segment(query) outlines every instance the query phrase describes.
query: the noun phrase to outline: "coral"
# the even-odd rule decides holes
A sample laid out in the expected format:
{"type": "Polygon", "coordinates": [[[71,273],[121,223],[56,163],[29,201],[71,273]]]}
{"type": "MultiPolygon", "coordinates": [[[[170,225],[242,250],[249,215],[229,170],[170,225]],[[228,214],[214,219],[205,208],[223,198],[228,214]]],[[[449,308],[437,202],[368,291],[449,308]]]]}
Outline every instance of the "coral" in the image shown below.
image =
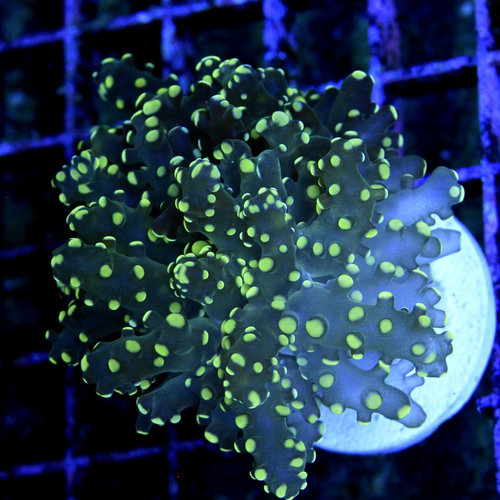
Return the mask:
{"type": "Polygon", "coordinates": [[[314,445],[325,431],[319,416],[323,404],[337,414],[351,407],[365,424],[376,412],[410,427],[422,425],[426,415],[410,394],[427,376],[438,377],[446,372],[446,358],[451,352],[451,334],[434,331],[445,324],[445,313],[435,307],[440,297],[427,270],[430,261],[458,249],[451,231],[432,229],[434,213],[444,220],[452,215],[451,206],[463,200],[463,190],[454,171],[438,166],[418,188],[415,181],[425,175],[426,163],[418,156],[398,156],[402,136],[389,130],[397,118],[395,108],[371,103],[372,77],[356,70],[338,88],[304,92],[289,85],[281,69],[251,67],[235,59],[203,58],[196,67],[197,82],[185,93],[174,74],[163,80],[137,68],[129,54],[120,59],[105,59],[95,76],[101,97],[132,117],[117,126],[94,128],[89,141],[79,145],[79,154],[54,177],[53,185],[61,191],[60,201],[72,208],[66,221],[76,235],[53,253],[53,273],[61,291],[72,299],[60,316],[62,332],[47,331],[53,362],[80,363],[85,381],[96,384],[97,393],[107,398],[114,392],[137,396],[137,432],[147,433],[153,425],[179,421],[184,408],[194,407],[207,439],[222,449],[251,453],[254,463],[251,475],[279,498],[294,498],[306,485],[305,465],[315,459],[314,445]]]}

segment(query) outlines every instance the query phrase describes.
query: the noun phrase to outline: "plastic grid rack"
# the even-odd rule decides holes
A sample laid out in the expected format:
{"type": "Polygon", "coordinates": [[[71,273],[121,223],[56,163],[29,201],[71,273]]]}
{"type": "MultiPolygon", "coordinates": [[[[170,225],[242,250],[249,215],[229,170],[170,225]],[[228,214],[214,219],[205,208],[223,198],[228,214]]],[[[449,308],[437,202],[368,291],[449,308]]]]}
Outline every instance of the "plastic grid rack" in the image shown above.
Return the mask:
{"type": "MultiPolygon", "coordinates": [[[[96,121],[96,107],[86,83],[101,57],[129,52],[153,62],[164,75],[174,70],[186,82],[192,62],[206,54],[204,42],[252,64],[282,66],[303,85],[319,87],[335,83],[358,63],[375,77],[375,102],[392,101],[402,111],[399,126],[412,126],[412,107],[405,104],[409,99],[458,85],[467,88],[467,99],[477,91],[476,141],[471,140],[476,162],[453,165],[473,202],[461,212],[485,250],[497,292],[499,287],[497,176],[500,169],[500,9],[497,2],[485,0],[442,3],[447,5],[460,4],[459,16],[475,20],[475,47],[441,58],[439,50],[420,61],[405,60],[405,46],[412,45],[411,30],[406,30],[414,5],[410,0],[336,1],[336,14],[354,11],[353,19],[331,19],[332,1],[296,2],[292,0],[119,1],[57,0],[49,14],[41,1],[4,2],[3,40],[0,44],[0,63],[3,67],[0,130],[0,165],[3,225],[0,255],[2,266],[1,311],[4,326],[0,364],[3,403],[0,472],[0,498],[24,498],[45,488],[54,498],[79,499],[93,496],[95,488],[119,498],[190,499],[203,494],[206,499],[265,498],[259,486],[243,479],[247,464],[241,457],[224,456],[203,441],[201,433],[182,423],[144,438],[133,435],[134,406],[127,401],[96,403],[92,388],[83,387],[76,370],[49,366],[42,328],[52,325],[59,304],[48,266],[50,252],[64,240],[64,230],[55,195],[49,190],[49,181],[61,164],[71,158],[77,141],[86,136],[89,126],[96,121]],[[331,29],[314,33],[309,29],[310,39],[327,34],[336,50],[322,52],[338,70],[311,69],[317,61],[303,60],[308,55],[302,29],[307,26],[309,10],[324,15],[331,29]],[[19,12],[36,14],[34,22],[18,29],[6,26],[10,4],[20,4],[19,12]],[[367,36],[360,50],[346,30],[354,27],[367,36]],[[227,42],[236,36],[243,37],[229,48],[227,42]],[[216,35],[203,37],[207,25],[216,35]],[[358,56],[345,56],[356,48],[358,56]],[[231,23],[237,27],[224,32],[231,23]]],[[[367,487],[378,498],[373,481],[354,486],[347,475],[361,473],[381,477],[380,469],[389,474],[385,457],[366,458],[359,470],[355,458],[323,455],[310,469],[310,485],[301,498],[361,498],[367,487]],[[333,466],[339,479],[326,480],[333,466]],[[327,484],[338,493],[324,492],[327,484]]],[[[497,491],[500,485],[500,351],[497,343],[490,367],[491,384],[482,389],[483,396],[477,403],[485,420],[491,415],[489,438],[495,463],[481,478],[492,478],[496,467],[497,491]]],[[[420,3],[421,21],[435,9],[429,1],[420,3]]],[[[422,461],[423,455],[411,456],[402,451],[402,460],[422,461]]],[[[433,447],[442,438],[430,437],[433,447]]],[[[429,27],[416,26],[421,35],[429,27]]]]}

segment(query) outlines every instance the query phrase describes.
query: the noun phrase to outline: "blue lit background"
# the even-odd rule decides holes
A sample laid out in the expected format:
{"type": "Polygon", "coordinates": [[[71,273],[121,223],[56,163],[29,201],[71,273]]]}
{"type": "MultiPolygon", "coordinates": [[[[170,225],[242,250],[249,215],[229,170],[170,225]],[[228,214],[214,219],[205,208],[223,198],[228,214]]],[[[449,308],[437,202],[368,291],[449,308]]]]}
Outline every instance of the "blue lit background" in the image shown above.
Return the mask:
{"type": "MultiPolygon", "coordinates": [[[[294,81],[306,88],[335,84],[355,68],[371,72],[376,77],[375,100],[393,103],[399,112],[406,152],[424,155],[431,168],[441,164],[457,169],[466,189],[466,201],[455,211],[486,250],[494,278],[498,282],[497,212],[497,174],[500,164],[500,4],[492,0],[336,0],[218,0],[196,1],[166,0],[51,0],[5,0],[0,3],[0,197],[1,230],[0,349],[0,498],[9,500],[48,493],[52,499],[83,499],[96,497],[178,500],[253,500],[269,498],[248,475],[249,457],[223,453],[203,440],[201,430],[184,418],[181,424],[156,429],[147,437],[134,433],[136,410],[133,399],[103,400],[81,382],[79,370],[53,366],[47,361],[48,344],[43,337],[46,328],[57,328],[57,313],[63,306],[52,278],[49,262],[51,251],[66,239],[65,214],[49,181],[74,152],[76,142],[87,135],[90,126],[106,119],[108,111],[98,100],[90,78],[102,58],[132,52],[139,65],[153,61],[159,74],[178,73],[182,82],[191,81],[191,69],[202,56],[216,54],[223,58],[235,57],[254,66],[271,65],[283,67],[294,81]]],[[[500,455],[500,429],[497,433],[500,359],[494,361],[478,390],[464,410],[423,443],[397,454],[369,457],[343,456],[318,450],[317,461],[308,467],[308,487],[300,499],[494,499],[496,494],[495,442],[500,455]]]]}

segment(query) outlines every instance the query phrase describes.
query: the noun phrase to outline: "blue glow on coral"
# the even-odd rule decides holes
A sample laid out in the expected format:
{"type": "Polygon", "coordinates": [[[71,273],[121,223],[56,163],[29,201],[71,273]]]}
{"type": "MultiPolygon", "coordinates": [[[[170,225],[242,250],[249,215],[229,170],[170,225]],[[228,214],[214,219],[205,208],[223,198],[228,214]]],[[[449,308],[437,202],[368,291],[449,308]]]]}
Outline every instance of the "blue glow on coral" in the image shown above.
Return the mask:
{"type": "Polygon", "coordinates": [[[57,174],[52,184],[61,191],[60,201],[71,208],[67,221],[75,236],[53,253],[53,272],[60,289],[72,300],[60,316],[62,332],[46,334],[52,343],[51,360],[82,366],[83,376],[104,397],[116,392],[137,396],[137,431],[147,433],[153,425],[180,421],[182,409],[194,407],[207,439],[224,449],[250,453],[254,460],[252,475],[279,498],[294,498],[306,485],[305,465],[315,459],[313,446],[325,432],[319,417],[322,404],[337,414],[352,407],[361,422],[369,422],[374,411],[411,427],[421,426],[426,414],[411,398],[411,391],[428,376],[437,377],[446,372],[446,357],[452,352],[450,336],[433,330],[444,325],[445,313],[434,307],[439,298],[421,264],[458,249],[447,230],[433,231],[432,213],[444,219],[452,216],[451,206],[464,198],[456,173],[441,166],[416,188],[415,181],[425,175],[426,162],[417,156],[397,156],[402,137],[390,129],[397,118],[395,108],[371,103],[372,77],[358,70],[347,77],[339,89],[331,87],[320,93],[292,88],[279,68],[252,68],[235,59],[203,58],[196,67],[197,80],[185,94],[173,74],[164,81],[136,67],[130,54],[120,60],[105,59],[95,76],[100,97],[132,117],[118,126],[96,128],[77,156],[57,174]],[[398,382],[397,387],[386,382],[389,369],[398,382]]]}

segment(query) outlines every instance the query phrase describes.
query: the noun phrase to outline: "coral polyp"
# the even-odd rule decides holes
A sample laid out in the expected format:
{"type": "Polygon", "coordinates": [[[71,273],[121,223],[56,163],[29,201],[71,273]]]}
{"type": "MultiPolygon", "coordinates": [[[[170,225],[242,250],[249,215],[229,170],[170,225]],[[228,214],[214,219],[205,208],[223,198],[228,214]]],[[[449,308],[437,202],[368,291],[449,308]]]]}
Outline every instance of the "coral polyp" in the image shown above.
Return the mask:
{"type": "Polygon", "coordinates": [[[438,377],[446,372],[446,358],[452,351],[451,334],[434,330],[445,325],[445,313],[435,307],[440,297],[428,272],[429,262],[459,249],[451,231],[432,228],[435,214],[443,220],[452,216],[451,206],[463,200],[463,190],[454,171],[438,166],[424,182],[426,163],[421,157],[398,155],[403,137],[390,130],[397,118],[395,108],[371,103],[372,77],[358,70],[348,76],[339,88],[327,87],[323,92],[299,90],[288,83],[282,69],[254,68],[235,59],[203,58],[196,67],[196,82],[185,92],[174,74],[164,80],[136,67],[130,54],[120,59],[105,59],[95,76],[100,97],[131,118],[113,126],[98,126],[54,179],[62,203],[71,208],[67,221],[75,236],[53,253],[52,268],[58,287],[71,300],[60,316],[63,331],[46,333],[52,344],[51,361],[80,365],[86,382],[96,384],[97,393],[108,398],[114,392],[136,396],[138,410],[137,431],[146,434],[154,424],[179,421],[184,409],[194,407],[207,440],[223,449],[252,454],[252,477],[265,483],[265,489],[280,498],[294,498],[306,485],[306,464],[315,459],[314,445],[324,434],[319,412],[324,405],[337,414],[349,408],[357,412],[359,422],[369,422],[375,412],[413,428],[425,421],[423,409],[411,398],[411,391],[428,377],[438,377]]]}

